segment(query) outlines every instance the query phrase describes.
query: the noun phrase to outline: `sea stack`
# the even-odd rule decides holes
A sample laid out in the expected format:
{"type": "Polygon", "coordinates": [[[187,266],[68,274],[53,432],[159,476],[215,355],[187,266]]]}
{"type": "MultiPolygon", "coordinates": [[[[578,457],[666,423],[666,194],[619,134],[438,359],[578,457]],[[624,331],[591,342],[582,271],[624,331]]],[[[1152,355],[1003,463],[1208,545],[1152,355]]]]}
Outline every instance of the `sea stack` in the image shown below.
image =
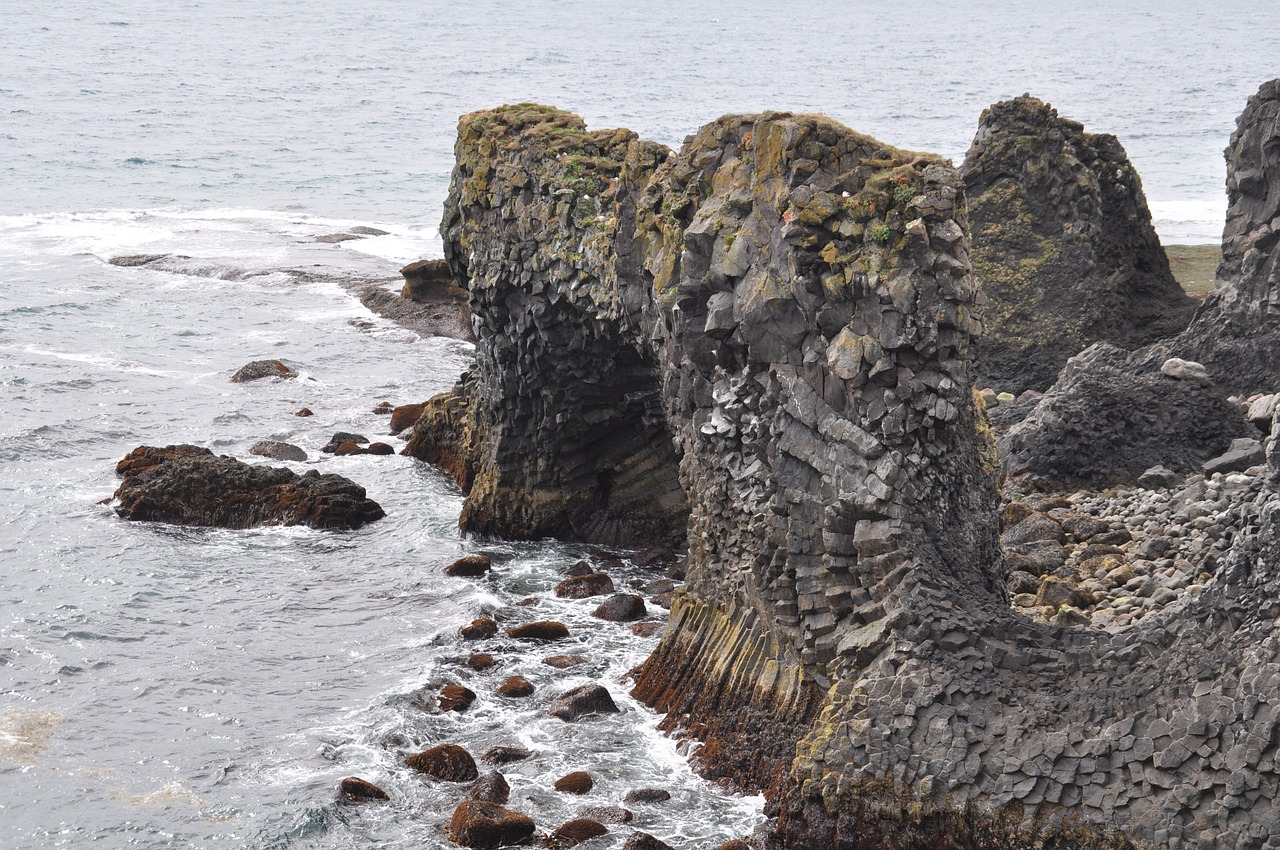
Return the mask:
{"type": "Polygon", "coordinates": [[[973,269],[990,301],[977,370],[982,384],[1015,393],[1028,389],[1043,390],[1053,383],[1066,359],[1101,340],[1128,350],[1181,332],[1191,318],[1196,303],[1176,284],[1154,228],[1139,178],[1120,143],[1113,135],[1085,133],[1082,124],[1059,116],[1051,106],[1027,94],[985,109],[962,169],[967,192],[973,269]]]}

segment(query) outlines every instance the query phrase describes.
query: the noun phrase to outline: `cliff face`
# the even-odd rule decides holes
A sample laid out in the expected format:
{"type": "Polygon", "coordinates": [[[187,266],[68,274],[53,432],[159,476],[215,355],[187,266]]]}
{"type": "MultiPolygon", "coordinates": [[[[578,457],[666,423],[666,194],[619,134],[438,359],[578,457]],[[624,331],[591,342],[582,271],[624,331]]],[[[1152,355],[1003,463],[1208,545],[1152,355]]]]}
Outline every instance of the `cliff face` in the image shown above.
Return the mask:
{"type": "Polygon", "coordinates": [[[1152,224],[1141,183],[1121,144],[1111,135],[1085,133],[1081,124],[1061,117],[1048,104],[1026,95],[994,105],[984,112],[962,169],[968,194],[974,270],[990,300],[978,369],[982,382],[1017,393],[1025,389],[1043,390],[1052,384],[1067,358],[1100,340],[1131,349],[1178,333],[1187,325],[1195,305],[1174,280],[1152,224]]]}
{"type": "Polygon", "coordinates": [[[1280,242],[1280,79],[1263,83],[1237,120],[1237,127],[1226,150],[1228,208],[1222,243],[1223,254],[1215,288],[1206,298],[1194,321],[1172,347],[1178,355],[1204,363],[1216,381],[1236,391],[1280,391],[1280,251],[1275,250],[1280,242]]]}
{"type": "Polygon", "coordinates": [[[468,493],[460,524],[465,532],[521,538],[553,537],[618,544],[682,540],[687,509],[660,400],[660,381],[653,356],[642,341],[618,283],[620,233],[634,217],[634,195],[667,152],[627,131],[586,132],[582,119],[547,107],[525,104],[466,116],[460,120],[456,166],[441,228],[449,270],[466,292],[478,345],[475,367],[450,394],[431,400],[405,452],[444,465],[468,493]]]}
{"type": "Polygon", "coordinates": [[[414,438],[472,486],[463,520],[470,529],[515,536],[628,528],[625,517],[688,516],[689,582],[673,606],[669,631],[637,677],[636,694],[667,713],[667,725],[701,738],[701,769],[740,787],[765,789],[778,818],[775,841],[784,847],[1001,846],[1100,846],[1100,830],[1114,823],[1136,838],[1198,847],[1280,848],[1277,749],[1280,733],[1280,581],[1271,526],[1280,498],[1268,489],[1243,517],[1230,565],[1201,594],[1118,633],[1035,623],[1011,611],[1001,575],[992,450],[971,397],[972,357],[982,329],[980,295],[969,271],[962,184],[952,167],[932,157],[898,151],[822,118],[781,114],[725,117],[707,126],[670,157],[623,131],[586,133],[574,117],[529,106],[464,117],[444,229],[453,276],[466,284],[479,335],[477,366],[451,395],[433,401],[414,438]],[[580,148],[598,160],[609,180],[573,189],[572,155],[580,148]],[[630,493],[626,512],[615,512],[617,492],[630,493]],[[613,470],[613,487],[602,490],[599,471],[613,470]],[[1063,812],[1089,830],[1056,823],[1063,812]]]}

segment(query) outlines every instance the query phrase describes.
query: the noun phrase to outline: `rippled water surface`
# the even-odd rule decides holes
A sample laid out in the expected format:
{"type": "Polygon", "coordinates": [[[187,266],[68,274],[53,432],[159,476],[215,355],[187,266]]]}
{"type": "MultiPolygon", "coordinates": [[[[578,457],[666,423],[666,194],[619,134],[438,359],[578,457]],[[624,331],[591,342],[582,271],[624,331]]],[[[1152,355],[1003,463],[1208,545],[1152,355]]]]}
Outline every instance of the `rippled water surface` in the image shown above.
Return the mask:
{"type": "MultiPolygon", "coordinates": [[[[420,401],[450,385],[471,356],[465,343],[423,339],[369,313],[344,285],[358,279],[395,287],[401,263],[440,253],[436,232],[458,114],[504,102],[543,100],[582,113],[593,127],[623,125],[670,145],[720,113],[767,108],[820,111],[895,144],[961,158],[985,105],[1030,90],[1095,130],[1118,134],[1142,174],[1163,235],[1171,241],[1216,239],[1222,220],[1222,149],[1247,95],[1280,71],[1280,40],[1265,3],[1076,3],[1064,12],[1022,2],[938,3],[479,3],[18,0],[5,6],[0,51],[0,511],[0,848],[446,847],[442,826],[460,791],[422,781],[399,765],[406,751],[453,740],[478,753],[495,744],[521,744],[538,756],[506,769],[515,805],[550,829],[588,805],[617,803],[631,787],[665,787],[673,801],[635,809],[634,825],[684,848],[713,846],[760,823],[761,800],[730,795],[694,776],[653,715],[627,698],[624,677],[654,642],[590,617],[591,603],[555,600],[549,590],[587,549],[460,539],[455,529],[462,496],[436,472],[402,456],[333,458],[318,451],[337,429],[388,439],[376,403],[420,401]],[[245,459],[252,443],[269,437],[301,445],[312,459],[293,467],[343,473],[364,485],[389,516],[350,534],[278,529],[233,532],[123,523],[103,501],[115,490],[114,462],[137,445],[190,442],[245,459]],[[574,636],[553,649],[486,642],[500,666],[478,674],[455,663],[467,652],[456,629],[483,612],[504,620],[563,619],[574,636]],[[544,714],[550,696],[588,680],[608,685],[623,714],[567,725],[544,714]],[[357,773],[389,790],[390,805],[352,809],[335,802],[336,780],[357,773]],[[245,361],[279,357],[302,373],[296,381],[231,385],[227,377],[245,361]],[[466,715],[429,712],[431,689],[455,681],[481,695],[466,715]],[[440,567],[466,552],[492,555],[496,575],[481,581],[443,578],[440,567]],[[598,786],[585,801],[550,792],[553,779],[578,768],[594,773],[598,786]],[[497,683],[518,672],[538,687],[527,702],[496,697],[497,683]],[[387,234],[335,245],[313,240],[362,223],[387,234]],[[565,672],[540,663],[548,653],[583,653],[591,663],[565,672]],[[109,264],[127,254],[171,254],[162,269],[109,264]]],[[[651,580],[653,574],[624,569],[616,582],[651,580]]],[[[629,826],[597,844],[620,844],[629,826]]]]}

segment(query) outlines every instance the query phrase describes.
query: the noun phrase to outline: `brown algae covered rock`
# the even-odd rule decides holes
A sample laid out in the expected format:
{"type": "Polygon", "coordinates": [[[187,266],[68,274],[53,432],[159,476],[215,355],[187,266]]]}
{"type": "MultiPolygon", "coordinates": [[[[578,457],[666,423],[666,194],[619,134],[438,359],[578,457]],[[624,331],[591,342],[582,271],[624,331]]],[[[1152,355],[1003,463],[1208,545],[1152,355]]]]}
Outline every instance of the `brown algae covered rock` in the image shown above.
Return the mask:
{"type": "Polygon", "coordinates": [[[241,529],[265,525],[303,525],[323,529],[354,529],[385,516],[383,509],[366,495],[364,488],[342,476],[311,471],[301,475],[284,468],[250,465],[196,446],[181,445],[164,447],[139,446],[118,463],[117,472],[124,480],[113,495],[118,515],[128,520],[169,522],[173,524],[241,529]]]}

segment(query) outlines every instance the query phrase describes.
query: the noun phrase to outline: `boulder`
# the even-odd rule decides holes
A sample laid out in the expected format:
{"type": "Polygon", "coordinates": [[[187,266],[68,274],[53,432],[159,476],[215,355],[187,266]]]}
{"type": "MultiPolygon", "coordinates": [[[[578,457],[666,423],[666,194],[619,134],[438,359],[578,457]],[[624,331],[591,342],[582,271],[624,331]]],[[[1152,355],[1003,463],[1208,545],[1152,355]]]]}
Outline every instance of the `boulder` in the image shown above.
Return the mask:
{"type": "Polygon", "coordinates": [[[392,410],[392,417],[390,423],[390,434],[396,435],[408,428],[412,427],[421,416],[425,407],[425,403],[399,405],[392,410]]]}
{"type": "Polygon", "coordinates": [[[475,693],[466,687],[458,685],[446,685],[441,688],[438,695],[438,707],[441,712],[462,712],[467,710],[473,703],[476,697],[475,693]]]}
{"type": "Polygon", "coordinates": [[[267,378],[291,379],[297,377],[298,373],[294,371],[278,360],[261,360],[251,362],[241,367],[231,378],[231,382],[240,383],[245,383],[267,378]]]}
{"type": "Polygon", "coordinates": [[[656,545],[643,549],[630,557],[631,563],[639,567],[666,567],[676,561],[677,555],[671,547],[663,545],[656,545]]]}
{"type": "Polygon", "coordinates": [[[1192,381],[1206,386],[1212,383],[1207,371],[1203,364],[1174,357],[1165,360],[1159,369],[1161,373],[1174,379],[1192,381]]]}
{"type": "Polygon", "coordinates": [[[553,641],[570,637],[570,631],[563,623],[556,621],[535,621],[508,629],[506,633],[510,637],[521,640],[536,641],[553,641]]]}
{"type": "Polygon", "coordinates": [[[590,818],[578,818],[565,823],[552,832],[546,841],[549,848],[566,848],[571,847],[593,838],[608,834],[608,829],[598,821],[590,818]]]}
{"type": "Polygon", "coordinates": [[[571,690],[557,697],[548,708],[548,715],[567,721],[574,721],[584,716],[600,713],[615,713],[619,711],[608,690],[602,686],[595,684],[587,684],[571,690]]]}
{"type": "Polygon", "coordinates": [[[497,635],[498,627],[496,621],[491,618],[484,617],[475,619],[468,625],[464,626],[459,629],[460,636],[468,640],[479,640],[497,635]]]}
{"type": "Polygon", "coordinates": [[[306,407],[303,407],[294,413],[295,416],[302,417],[308,417],[314,415],[310,408],[306,407]]]}
{"type": "Polygon", "coordinates": [[[1161,465],[1157,464],[1144,471],[1136,480],[1137,485],[1146,489],[1167,489],[1181,484],[1187,476],[1172,471],[1161,465]]]}
{"type": "Polygon", "coordinates": [[[599,605],[592,613],[594,617],[613,622],[628,622],[645,618],[648,614],[642,595],[619,593],[610,597],[599,605]]]}
{"type": "Polygon", "coordinates": [[[1256,397],[1250,402],[1246,417],[1262,434],[1270,434],[1275,415],[1280,406],[1280,394],[1274,393],[1256,397]]]}
{"type": "Polygon", "coordinates": [[[961,170],[967,191],[970,228],[969,256],[988,300],[981,355],[977,364],[980,380],[1017,394],[1027,389],[1044,390],[1052,384],[1067,359],[1099,341],[1129,349],[1178,334],[1189,323],[1196,304],[1178,286],[1154,229],[1138,175],[1115,136],[1085,132],[1082,124],[1060,116],[1050,105],[1028,95],[995,104],[984,111],[961,170]]]}
{"type": "Polygon", "coordinates": [[[477,850],[487,850],[524,843],[532,836],[536,828],[533,820],[529,817],[494,803],[475,800],[468,800],[459,804],[452,815],[449,826],[449,837],[455,843],[477,850]]]}
{"type": "Polygon", "coordinates": [[[584,560],[579,560],[565,569],[565,574],[571,578],[589,575],[596,572],[590,563],[584,560]]]}
{"type": "Polygon", "coordinates": [[[324,453],[335,454],[344,443],[351,443],[358,446],[369,443],[369,439],[359,434],[348,432],[335,432],[330,439],[320,450],[324,453]]]}
{"type": "Polygon", "coordinates": [[[249,450],[251,454],[282,461],[293,461],[302,462],[307,460],[307,454],[303,449],[288,443],[277,441],[265,440],[255,443],[249,450]]]}
{"type": "Polygon", "coordinates": [[[458,559],[444,568],[444,573],[449,576],[458,577],[481,577],[490,571],[492,563],[490,556],[478,555],[468,555],[458,559]]]}
{"type": "Polygon", "coordinates": [[[558,792],[580,795],[590,792],[594,786],[594,781],[591,775],[585,771],[576,771],[566,775],[555,781],[553,788],[558,792]]]}
{"type": "Polygon", "coordinates": [[[469,668],[478,672],[482,672],[496,665],[496,661],[491,654],[480,652],[470,654],[464,663],[469,668]]]}
{"type": "Polygon", "coordinates": [[[454,782],[468,782],[477,778],[478,772],[474,759],[463,747],[453,744],[441,744],[419,753],[407,756],[404,763],[409,768],[438,780],[454,782]]]}
{"type": "Polygon", "coordinates": [[[368,498],[364,488],[341,476],[310,471],[301,475],[284,468],[248,465],[227,456],[217,456],[207,449],[187,445],[162,447],[140,446],[118,463],[116,472],[124,479],[113,496],[116,513],[124,519],[239,529],[267,525],[304,525],[321,529],[354,529],[385,516],[379,504],[368,498]]]}
{"type": "Polygon", "coordinates": [[[1204,475],[1209,476],[1219,473],[1241,472],[1265,462],[1265,454],[1259,440],[1251,438],[1238,438],[1233,440],[1229,449],[1222,454],[1205,462],[1202,468],[1204,475]]]}
{"type": "Polygon", "coordinates": [[[510,794],[510,786],[500,772],[492,771],[479,776],[468,789],[468,797],[472,800],[491,803],[504,806],[509,800],[510,794]]]}
{"type": "Polygon", "coordinates": [[[372,783],[358,777],[349,777],[341,780],[339,784],[339,790],[342,799],[347,802],[389,801],[389,795],[382,789],[372,783]]]}
{"type": "Polygon", "coordinates": [[[581,817],[590,818],[602,823],[619,825],[631,822],[634,818],[634,813],[620,806],[593,806],[585,809],[580,813],[581,817]]]}
{"type": "Polygon", "coordinates": [[[585,575],[575,576],[564,580],[557,584],[554,591],[556,596],[560,598],[580,599],[614,593],[616,589],[612,580],[606,573],[591,573],[585,575]]]}
{"type": "Polygon", "coordinates": [[[535,692],[535,686],[522,676],[514,675],[504,680],[497,689],[497,693],[502,696],[510,698],[522,698],[530,696],[535,692]]]}

